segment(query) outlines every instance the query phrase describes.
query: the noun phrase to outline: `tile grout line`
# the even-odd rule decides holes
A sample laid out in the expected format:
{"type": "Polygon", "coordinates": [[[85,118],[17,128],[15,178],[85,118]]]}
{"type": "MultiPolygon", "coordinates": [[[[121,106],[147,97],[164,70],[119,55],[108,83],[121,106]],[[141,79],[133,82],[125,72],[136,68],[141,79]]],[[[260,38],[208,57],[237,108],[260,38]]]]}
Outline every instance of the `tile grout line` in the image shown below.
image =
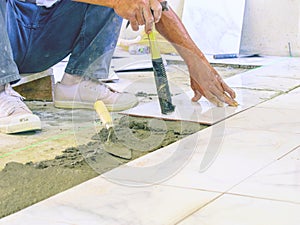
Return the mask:
{"type": "MultiPolygon", "coordinates": [[[[223,196],[228,194],[229,195],[245,197],[249,197],[249,198],[265,200],[280,202],[285,203],[290,203],[300,205],[300,202],[296,202],[284,200],[268,198],[251,196],[252,195],[244,195],[231,192],[229,191],[231,190],[242,183],[246,180],[255,175],[261,171],[275,163],[279,160],[283,158],[300,147],[300,145],[299,145],[287,153],[286,153],[277,159],[274,160],[264,166],[242,180],[224,192],[211,191],[209,190],[193,188],[185,188],[187,189],[191,189],[195,190],[204,191],[215,193],[220,193],[220,195],[213,199],[208,202],[202,206],[192,212],[188,215],[184,217],[176,223],[174,224],[178,224],[202,209],[220,198],[223,196]]],[[[175,187],[171,185],[167,185],[173,187],[175,187]]]]}
{"type": "Polygon", "coordinates": [[[196,213],[210,204],[214,202],[226,194],[227,193],[219,193],[221,194],[211,200],[200,207],[192,211],[192,212],[185,216],[181,219],[174,223],[176,225],[177,225],[185,220],[191,216],[196,213]]]}
{"type": "Polygon", "coordinates": [[[256,199],[265,200],[284,203],[289,203],[297,205],[300,205],[300,202],[287,200],[278,199],[272,198],[262,197],[254,196],[245,194],[241,194],[230,192],[228,192],[224,194],[229,195],[235,196],[244,197],[256,199]]]}
{"type": "Polygon", "coordinates": [[[299,148],[300,148],[300,145],[297,146],[293,148],[293,149],[279,157],[277,160],[278,161],[282,159],[288,155],[295,151],[299,148]]]}
{"type": "Polygon", "coordinates": [[[236,184],[232,186],[232,187],[225,191],[225,194],[233,194],[235,193],[231,193],[230,190],[231,190],[244,182],[248,179],[254,176],[263,170],[274,164],[279,161],[279,160],[284,158],[284,157],[288,155],[300,147],[300,145],[298,146],[293,148],[293,149],[279,157],[279,158],[273,160],[269,163],[257,170],[250,175],[245,178],[236,184]]]}
{"type": "MultiPolygon", "coordinates": [[[[235,187],[239,185],[248,179],[274,163],[278,161],[276,160],[274,160],[272,161],[254,172],[248,176],[241,180],[241,181],[234,185],[224,192],[220,193],[220,195],[214,198],[208,202],[187,215],[185,216],[177,222],[174,224],[178,224],[182,222],[188,218],[189,217],[198,212],[202,209],[220,198],[225,195],[227,194],[231,195],[242,196],[244,195],[235,194],[228,191],[232,190],[235,187]]],[[[279,201],[275,199],[274,199],[270,199],[268,200],[279,201]]],[[[262,198],[256,197],[258,198],[256,199],[264,199],[262,198]]],[[[246,195],[245,195],[245,197],[251,197],[246,195]]],[[[297,204],[299,203],[295,203],[293,204],[297,204]]],[[[199,189],[198,189],[199,191],[201,190],[199,189]]],[[[256,198],[254,197],[253,197],[251,198],[256,198]]],[[[280,202],[285,202],[283,201],[282,201],[280,202]]],[[[292,201],[291,203],[293,203],[292,201]]]]}

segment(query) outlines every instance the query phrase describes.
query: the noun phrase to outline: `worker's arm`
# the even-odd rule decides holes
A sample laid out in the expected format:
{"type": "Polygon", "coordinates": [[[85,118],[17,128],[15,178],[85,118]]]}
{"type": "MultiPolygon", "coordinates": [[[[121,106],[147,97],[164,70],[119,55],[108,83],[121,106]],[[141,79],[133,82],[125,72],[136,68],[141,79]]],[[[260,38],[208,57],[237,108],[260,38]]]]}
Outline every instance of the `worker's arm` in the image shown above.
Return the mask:
{"type": "Polygon", "coordinates": [[[213,103],[219,106],[224,102],[232,106],[238,106],[237,102],[234,100],[235,96],[235,92],[227,85],[219,75],[216,70],[212,67],[203,54],[193,41],[189,35],[181,21],[177,16],[171,8],[169,11],[163,11],[160,21],[156,23],[156,27],[157,31],[167,39],[177,50],[186,63],[188,67],[190,75],[191,82],[191,86],[194,92],[194,96],[192,100],[197,101],[203,96],[213,103]]]}
{"type": "Polygon", "coordinates": [[[145,25],[145,29],[146,33],[151,32],[154,22],[156,23],[156,28],[167,40],[173,44],[187,64],[189,69],[191,82],[191,86],[195,94],[193,101],[198,101],[203,94],[206,98],[217,105],[222,105],[222,101],[236,107],[237,103],[234,99],[235,95],[233,90],[227,86],[223,80],[206,59],[202,53],[192,40],[180,20],[172,9],[163,13],[162,12],[162,8],[160,3],[164,0],[74,0],[76,1],[105,6],[113,8],[118,15],[130,21],[133,30],[138,30],[139,25],[145,25]]]}
{"type": "Polygon", "coordinates": [[[91,4],[95,4],[113,8],[117,14],[130,22],[132,29],[136,31],[139,29],[139,25],[145,25],[145,30],[147,33],[151,32],[154,23],[159,21],[161,17],[162,8],[160,2],[156,0],[73,0],[75,1],[87,3],[91,4]]]}

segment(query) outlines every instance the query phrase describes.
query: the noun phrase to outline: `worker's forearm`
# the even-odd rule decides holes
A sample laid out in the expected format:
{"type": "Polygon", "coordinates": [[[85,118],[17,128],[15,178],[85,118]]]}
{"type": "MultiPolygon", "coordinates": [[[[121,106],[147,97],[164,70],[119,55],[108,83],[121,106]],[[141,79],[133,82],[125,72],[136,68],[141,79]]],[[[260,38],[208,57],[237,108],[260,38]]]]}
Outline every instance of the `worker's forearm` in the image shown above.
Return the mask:
{"type": "Polygon", "coordinates": [[[115,0],[72,0],[74,1],[81,2],[85,3],[94,4],[100,5],[108,7],[113,8],[115,0]]]}
{"type": "Polygon", "coordinates": [[[159,33],[163,36],[171,43],[172,43],[178,52],[188,65],[193,63],[195,59],[196,60],[203,59],[201,60],[207,61],[205,57],[193,41],[189,35],[181,21],[172,9],[169,10],[162,13],[162,15],[161,20],[157,23],[156,24],[156,28],[159,33]]]}

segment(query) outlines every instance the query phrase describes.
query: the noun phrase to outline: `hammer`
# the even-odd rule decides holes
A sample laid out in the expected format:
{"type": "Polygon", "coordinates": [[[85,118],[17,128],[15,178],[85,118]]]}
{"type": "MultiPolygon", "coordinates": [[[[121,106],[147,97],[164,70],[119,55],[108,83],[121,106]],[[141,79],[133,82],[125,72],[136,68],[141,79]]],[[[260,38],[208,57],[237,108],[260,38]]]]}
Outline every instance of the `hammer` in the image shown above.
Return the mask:
{"type": "MultiPolygon", "coordinates": [[[[172,112],[175,110],[175,106],[172,104],[171,93],[170,93],[168,81],[165,68],[160,52],[156,38],[156,37],[153,31],[148,35],[149,40],[151,56],[156,86],[158,96],[160,105],[161,113],[163,114],[167,114],[172,112]]],[[[164,1],[162,2],[161,3],[163,12],[164,11],[168,11],[169,9],[167,2],[168,1],[164,1]]],[[[129,26],[130,22],[128,21],[126,28],[129,26]]]]}

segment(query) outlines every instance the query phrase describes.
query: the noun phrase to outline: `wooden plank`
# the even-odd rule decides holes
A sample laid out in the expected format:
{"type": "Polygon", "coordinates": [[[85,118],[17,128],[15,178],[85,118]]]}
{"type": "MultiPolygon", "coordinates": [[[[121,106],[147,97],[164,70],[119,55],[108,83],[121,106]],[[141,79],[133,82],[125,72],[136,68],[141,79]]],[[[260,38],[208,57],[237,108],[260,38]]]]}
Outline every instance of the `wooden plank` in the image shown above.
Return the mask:
{"type": "Polygon", "coordinates": [[[16,91],[26,98],[26,100],[33,101],[33,100],[44,101],[53,101],[54,77],[52,68],[48,70],[40,73],[32,74],[26,74],[22,75],[23,77],[19,82],[14,85],[13,86],[16,91]]]}

